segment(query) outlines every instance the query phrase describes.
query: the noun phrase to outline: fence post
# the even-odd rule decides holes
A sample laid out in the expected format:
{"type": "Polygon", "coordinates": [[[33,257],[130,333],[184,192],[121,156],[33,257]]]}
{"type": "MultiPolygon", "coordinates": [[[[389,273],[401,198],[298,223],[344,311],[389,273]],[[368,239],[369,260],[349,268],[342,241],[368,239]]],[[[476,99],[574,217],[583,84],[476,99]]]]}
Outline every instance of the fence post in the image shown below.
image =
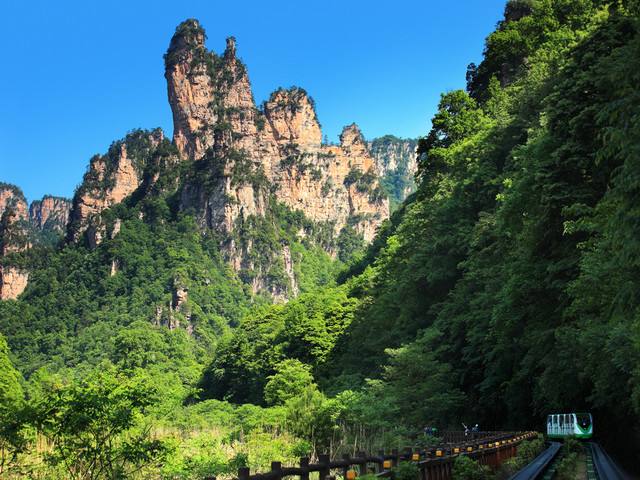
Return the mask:
{"type": "Polygon", "coordinates": [[[307,457],[304,457],[300,458],[300,467],[302,471],[300,475],[300,480],[309,480],[309,469],[308,471],[309,463],[309,458],[307,457]]]}
{"type": "Polygon", "coordinates": [[[356,456],[359,460],[358,467],[359,465],[359,475],[361,476],[366,475],[369,473],[367,467],[367,459],[366,461],[367,456],[366,452],[360,451],[358,452],[357,452],[356,456]]]}
{"type": "Polygon", "coordinates": [[[398,449],[392,449],[392,451],[391,453],[393,457],[392,460],[392,466],[394,467],[398,465],[399,463],[399,456],[398,449]]]}
{"type": "Polygon", "coordinates": [[[384,457],[385,453],[384,450],[380,450],[379,449],[378,456],[380,458],[380,462],[376,462],[376,473],[380,473],[380,472],[384,471],[384,457]]]}
{"type": "Polygon", "coordinates": [[[347,465],[343,466],[343,478],[346,480],[347,478],[347,473],[350,468],[350,462],[351,460],[349,454],[343,454],[342,458],[343,460],[346,464],[347,465]]]}
{"type": "Polygon", "coordinates": [[[281,462],[273,461],[275,462],[271,462],[271,467],[272,479],[277,480],[281,480],[282,478],[282,467],[281,462]]]}
{"type": "Polygon", "coordinates": [[[242,467],[238,469],[238,480],[249,480],[250,474],[250,469],[247,467],[242,467]]]}
{"type": "Polygon", "coordinates": [[[324,480],[329,476],[330,472],[329,464],[330,462],[330,456],[325,454],[318,456],[319,463],[320,467],[319,474],[319,480],[324,480]]]}

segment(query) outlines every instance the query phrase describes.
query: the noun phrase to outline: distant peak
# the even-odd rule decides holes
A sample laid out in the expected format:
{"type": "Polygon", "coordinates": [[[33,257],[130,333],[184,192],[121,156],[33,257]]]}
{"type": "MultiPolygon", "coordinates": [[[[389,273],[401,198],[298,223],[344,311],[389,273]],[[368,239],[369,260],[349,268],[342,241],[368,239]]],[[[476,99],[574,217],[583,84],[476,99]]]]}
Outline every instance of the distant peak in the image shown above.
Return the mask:
{"type": "Polygon", "coordinates": [[[187,19],[178,25],[171,40],[169,48],[165,56],[165,62],[167,66],[175,63],[183,56],[184,52],[191,51],[198,49],[204,48],[206,37],[205,31],[196,19],[187,19]]]}
{"type": "Polygon", "coordinates": [[[235,58],[236,56],[236,40],[234,36],[231,36],[226,39],[226,48],[224,53],[224,57],[227,58],[235,58]]]}
{"type": "Polygon", "coordinates": [[[340,141],[341,145],[346,146],[344,145],[365,144],[364,138],[360,129],[356,123],[353,123],[344,127],[340,136],[340,141]]]}

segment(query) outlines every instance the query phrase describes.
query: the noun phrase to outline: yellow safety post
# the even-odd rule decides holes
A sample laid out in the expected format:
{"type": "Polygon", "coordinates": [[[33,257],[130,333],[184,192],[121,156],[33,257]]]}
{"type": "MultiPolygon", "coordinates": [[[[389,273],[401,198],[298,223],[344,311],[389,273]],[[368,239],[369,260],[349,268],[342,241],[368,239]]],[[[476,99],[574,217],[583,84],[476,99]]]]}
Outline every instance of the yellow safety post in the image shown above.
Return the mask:
{"type": "Polygon", "coordinates": [[[438,457],[442,457],[443,455],[443,451],[441,450],[436,450],[435,454],[437,458],[438,457]]]}
{"type": "Polygon", "coordinates": [[[473,451],[473,447],[469,446],[467,448],[467,452],[471,452],[473,451]]]}
{"type": "Polygon", "coordinates": [[[419,461],[420,459],[420,454],[418,453],[413,453],[412,456],[412,460],[415,461],[419,461]]]}
{"type": "Polygon", "coordinates": [[[385,470],[388,469],[392,468],[392,464],[391,460],[384,460],[383,463],[383,467],[385,470]]]}
{"type": "Polygon", "coordinates": [[[355,480],[357,476],[357,472],[355,470],[351,469],[346,472],[346,479],[349,480],[355,480]]]}
{"type": "Polygon", "coordinates": [[[456,447],[455,447],[453,451],[454,454],[459,454],[460,452],[460,448],[456,447]]]}

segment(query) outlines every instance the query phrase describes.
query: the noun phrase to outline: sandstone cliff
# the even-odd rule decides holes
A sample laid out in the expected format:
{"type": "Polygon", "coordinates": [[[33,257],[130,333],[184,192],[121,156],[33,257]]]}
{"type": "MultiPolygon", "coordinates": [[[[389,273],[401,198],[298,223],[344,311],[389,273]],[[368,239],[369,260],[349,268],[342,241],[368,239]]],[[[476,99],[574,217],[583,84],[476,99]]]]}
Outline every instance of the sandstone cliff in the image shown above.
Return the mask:
{"type": "Polygon", "coordinates": [[[24,220],[28,219],[28,208],[26,199],[22,191],[17,187],[13,185],[5,183],[0,183],[0,218],[6,211],[11,210],[15,219],[19,219],[24,220]]]}
{"type": "MultiPolygon", "coordinates": [[[[91,160],[87,171],[80,186],[75,193],[69,217],[68,239],[75,242],[85,237],[90,246],[95,247],[100,243],[106,233],[107,227],[100,214],[108,208],[121,202],[137,190],[145,180],[145,173],[150,173],[151,167],[157,166],[159,159],[158,150],[164,140],[164,135],[160,128],[150,132],[138,130],[131,133],[123,140],[113,143],[106,155],[95,155],[91,160]]],[[[158,177],[147,179],[147,181],[152,182],[158,177]]]]}
{"type": "MultiPolygon", "coordinates": [[[[195,217],[204,235],[214,235],[225,258],[255,292],[267,292],[276,300],[285,300],[299,292],[297,275],[299,256],[291,246],[298,241],[312,242],[333,255],[337,254],[340,234],[371,242],[379,225],[389,214],[389,204],[378,179],[378,168],[358,127],[354,123],[344,128],[338,145],[323,145],[321,129],[312,99],[302,88],[278,89],[258,109],[254,99],[246,67],[237,56],[235,38],[228,38],[225,51],[220,55],[206,49],[204,31],[196,20],[187,20],[177,28],[165,57],[165,74],[174,124],[173,145],[167,141],[160,130],[131,132],[122,140],[113,143],[105,155],[94,155],[70,206],[61,199],[47,197],[32,205],[30,217],[35,227],[43,229],[47,224],[58,231],[65,225],[68,242],[83,242],[95,249],[104,239],[116,236],[121,226],[117,205],[136,208],[141,219],[146,214],[140,203],[161,191],[172,197],[172,215],[187,212],[195,217]],[[282,234],[283,215],[295,216],[295,233],[282,234]]],[[[20,218],[29,219],[25,201],[18,206],[20,218]]],[[[110,275],[117,275],[119,267],[118,258],[111,260],[110,275]]],[[[15,272],[5,272],[4,277],[13,279],[15,272]]]]}
{"type": "Polygon", "coordinates": [[[178,27],[165,56],[168,95],[174,118],[174,142],[184,161],[195,161],[195,171],[185,178],[180,201],[180,209],[194,211],[201,228],[209,228],[223,235],[222,248],[234,269],[246,273],[254,291],[269,291],[274,298],[283,298],[295,294],[297,288],[290,255],[285,240],[279,248],[272,248],[269,262],[281,263],[289,278],[288,288],[274,288],[266,279],[265,263],[256,262],[253,252],[257,247],[250,234],[259,218],[267,218],[274,202],[281,202],[291,209],[302,211],[307,218],[315,222],[329,225],[335,237],[345,228],[352,228],[368,242],[372,239],[378,226],[389,213],[388,202],[380,188],[373,159],[356,124],[344,128],[339,146],[321,145],[322,133],[312,100],[302,88],[279,89],[258,109],[255,103],[246,67],[237,57],[235,38],[229,38],[224,52],[221,56],[205,48],[205,32],[196,20],[188,20],[178,27]]]}
{"type": "Polygon", "coordinates": [[[65,198],[46,195],[40,200],[33,201],[29,208],[29,217],[31,225],[40,230],[53,232],[57,234],[64,235],[69,218],[71,206],[71,201],[65,198]]]}
{"type": "Polygon", "coordinates": [[[0,183],[0,300],[14,299],[23,292],[27,285],[28,273],[18,265],[18,255],[28,249],[30,245],[28,222],[28,210],[26,200],[21,190],[11,184],[0,183]]]}
{"type": "Polygon", "coordinates": [[[169,97],[174,119],[174,142],[185,159],[204,160],[211,166],[221,166],[218,185],[204,192],[200,184],[187,184],[183,198],[184,206],[196,207],[203,225],[230,233],[240,216],[264,215],[267,192],[272,191],[277,199],[293,209],[300,209],[312,220],[333,222],[336,234],[350,222],[369,241],[382,220],[388,216],[388,203],[380,193],[373,163],[359,129],[354,124],[344,129],[339,146],[321,146],[322,133],[311,98],[300,88],[280,89],[272,94],[259,111],[255,105],[246,68],[236,57],[235,39],[229,38],[223,56],[205,50],[205,32],[196,20],[189,20],[178,27],[165,58],[169,97]],[[350,174],[365,181],[346,183],[350,174]],[[259,188],[260,179],[264,180],[264,188],[259,188]]]}

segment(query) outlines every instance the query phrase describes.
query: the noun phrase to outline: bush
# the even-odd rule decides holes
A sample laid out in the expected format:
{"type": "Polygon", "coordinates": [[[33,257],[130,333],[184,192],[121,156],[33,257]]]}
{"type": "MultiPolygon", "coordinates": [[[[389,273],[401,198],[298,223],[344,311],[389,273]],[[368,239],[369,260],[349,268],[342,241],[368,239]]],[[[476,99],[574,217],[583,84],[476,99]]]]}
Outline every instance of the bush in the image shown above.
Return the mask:
{"type": "Polygon", "coordinates": [[[481,465],[476,461],[466,456],[460,456],[455,459],[453,470],[453,477],[457,480],[484,480],[490,478],[490,469],[486,466],[481,465]]]}
{"type": "Polygon", "coordinates": [[[409,462],[401,462],[398,466],[393,469],[394,475],[395,480],[417,480],[419,473],[419,469],[417,465],[413,463],[409,462]]]}

